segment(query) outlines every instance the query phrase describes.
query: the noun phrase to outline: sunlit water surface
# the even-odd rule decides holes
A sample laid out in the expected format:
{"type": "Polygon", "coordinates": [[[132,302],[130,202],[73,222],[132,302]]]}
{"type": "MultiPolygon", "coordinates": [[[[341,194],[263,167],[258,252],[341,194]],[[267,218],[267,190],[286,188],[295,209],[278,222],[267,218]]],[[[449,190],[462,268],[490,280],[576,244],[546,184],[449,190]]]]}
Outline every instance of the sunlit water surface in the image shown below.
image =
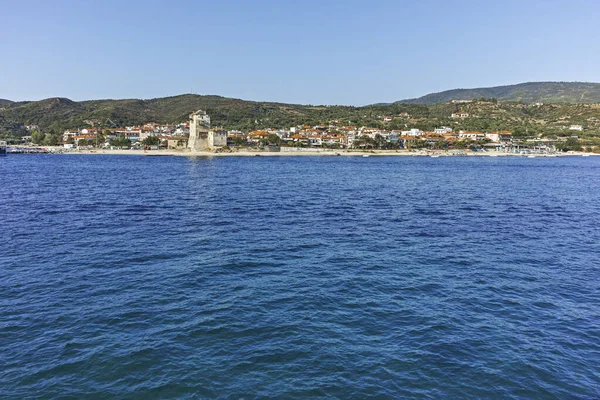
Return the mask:
{"type": "Polygon", "coordinates": [[[0,160],[0,399],[91,398],[357,398],[600,398],[600,158],[508,158],[324,157],[180,158],[127,156],[94,156],[10,155],[0,160]]]}

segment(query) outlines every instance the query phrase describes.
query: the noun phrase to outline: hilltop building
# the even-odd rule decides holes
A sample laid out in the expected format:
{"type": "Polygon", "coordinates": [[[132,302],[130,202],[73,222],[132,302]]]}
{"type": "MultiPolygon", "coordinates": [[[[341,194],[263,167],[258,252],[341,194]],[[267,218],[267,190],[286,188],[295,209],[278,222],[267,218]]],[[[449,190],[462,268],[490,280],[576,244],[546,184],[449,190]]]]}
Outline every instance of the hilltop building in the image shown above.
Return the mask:
{"type": "Polygon", "coordinates": [[[199,110],[189,115],[190,120],[188,148],[192,151],[198,151],[213,150],[218,148],[227,146],[227,135],[226,131],[220,130],[212,130],[211,127],[210,118],[205,111],[199,110]]]}
{"type": "Polygon", "coordinates": [[[458,112],[456,112],[451,114],[451,118],[455,119],[458,118],[462,119],[467,118],[469,117],[469,113],[462,111],[458,112]]]}

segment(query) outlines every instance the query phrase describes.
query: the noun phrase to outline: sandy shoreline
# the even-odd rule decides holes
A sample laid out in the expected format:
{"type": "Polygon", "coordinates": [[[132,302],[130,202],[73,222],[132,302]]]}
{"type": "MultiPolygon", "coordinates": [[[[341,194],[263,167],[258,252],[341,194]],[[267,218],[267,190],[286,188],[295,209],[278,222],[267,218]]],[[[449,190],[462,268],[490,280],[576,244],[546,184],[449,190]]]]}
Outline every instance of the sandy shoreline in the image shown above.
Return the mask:
{"type": "Polygon", "coordinates": [[[255,151],[215,152],[195,152],[179,150],[112,150],[74,151],[66,151],[62,148],[47,148],[51,154],[78,155],[125,155],[148,156],[213,157],[251,157],[262,156],[266,157],[309,156],[357,156],[361,157],[366,156],[414,156],[429,157],[433,156],[446,157],[476,156],[491,157],[549,157],[580,156],[584,155],[597,156],[597,154],[578,152],[574,152],[550,154],[517,154],[497,152],[474,152],[468,151],[461,153],[444,152],[444,151],[435,152],[396,150],[350,151],[340,150],[296,151],[267,152],[255,151]]]}

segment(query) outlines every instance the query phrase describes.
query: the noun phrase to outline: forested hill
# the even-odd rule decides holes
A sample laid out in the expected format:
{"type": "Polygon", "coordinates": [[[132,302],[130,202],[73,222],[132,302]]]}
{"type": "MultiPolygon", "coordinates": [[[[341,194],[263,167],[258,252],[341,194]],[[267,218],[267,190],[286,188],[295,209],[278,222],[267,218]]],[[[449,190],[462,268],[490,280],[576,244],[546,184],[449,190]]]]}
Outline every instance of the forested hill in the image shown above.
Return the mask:
{"type": "Polygon", "coordinates": [[[135,99],[113,100],[97,100],[77,102],[64,98],[51,98],[39,101],[25,102],[7,102],[0,104],[0,130],[9,130],[15,126],[29,124],[39,125],[41,129],[58,131],[86,126],[92,121],[98,126],[121,126],[139,124],[151,121],[162,123],[177,123],[187,120],[190,113],[199,109],[207,110],[215,124],[231,127],[256,125],[260,121],[273,126],[296,121],[303,124],[303,119],[313,110],[319,107],[248,101],[209,95],[205,96],[187,94],[177,96],[145,100],[135,99]]]}
{"type": "Polygon", "coordinates": [[[457,100],[469,100],[481,98],[495,98],[500,101],[521,101],[527,103],[539,102],[556,103],[600,103],[600,83],[578,82],[531,82],[513,85],[482,88],[466,89],[455,89],[426,95],[418,98],[402,100],[397,103],[426,104],[432,104],[457,100]]]}
{"type": "Polygon", "coordinates": [[[187,120],[190,113],[199,109],[207,111],[214,126],[245,131],[269,128],[287,128],[299,125],[313,126],[333,123],[338,126],[365,126],[391,130],[402,130],[414,128],[430,131],[437,127],[448,126],[456,130],[479,131],[509,130],[518,135],[550,134],[555,135],[572,135],[570,125],[581,125],[584,130],[577,135],[600,135],[600,104],[577,103],[573,104],[546,102],[542,104],[517,101],[497,101],[500,92],[481,92],[474,96],[478,100],[465,103],[441,102],[433,104],[394,103],[387,105],[373,105],[360,107],[340,106],[304,105],[249,101],[210,95],[203,96],[190,94],[154,99],[97,100],[77,102],[64,98],[54,98],[29,102],[13,102],[7,101],[0,103],[0,138],[14,138],[28,135],[25,125],[37,125],[45,133],[63,133],[66,129],[99,128],[112,128],[135,125],[151,122],[176,124],[187,120]],[[460,111],[467,114],[467,118],[456,118],[451,115],[460,111]]]}

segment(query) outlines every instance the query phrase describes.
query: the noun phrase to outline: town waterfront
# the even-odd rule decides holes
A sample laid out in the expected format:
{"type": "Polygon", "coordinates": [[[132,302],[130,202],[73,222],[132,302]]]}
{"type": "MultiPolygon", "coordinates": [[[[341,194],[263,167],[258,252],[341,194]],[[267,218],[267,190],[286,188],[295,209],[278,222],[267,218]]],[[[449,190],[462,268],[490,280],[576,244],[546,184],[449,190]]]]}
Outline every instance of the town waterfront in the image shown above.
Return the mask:
{"type": "Polygon", "coordinates": [[[0,159],[0,366],[0,398],[280,398],[332,397],[339,398],[596,398],[600,396],[600,295],[598,281],[600,270],[600,158],[452,157],[153,157],[100,155],[13,155],[0,159]]]}

